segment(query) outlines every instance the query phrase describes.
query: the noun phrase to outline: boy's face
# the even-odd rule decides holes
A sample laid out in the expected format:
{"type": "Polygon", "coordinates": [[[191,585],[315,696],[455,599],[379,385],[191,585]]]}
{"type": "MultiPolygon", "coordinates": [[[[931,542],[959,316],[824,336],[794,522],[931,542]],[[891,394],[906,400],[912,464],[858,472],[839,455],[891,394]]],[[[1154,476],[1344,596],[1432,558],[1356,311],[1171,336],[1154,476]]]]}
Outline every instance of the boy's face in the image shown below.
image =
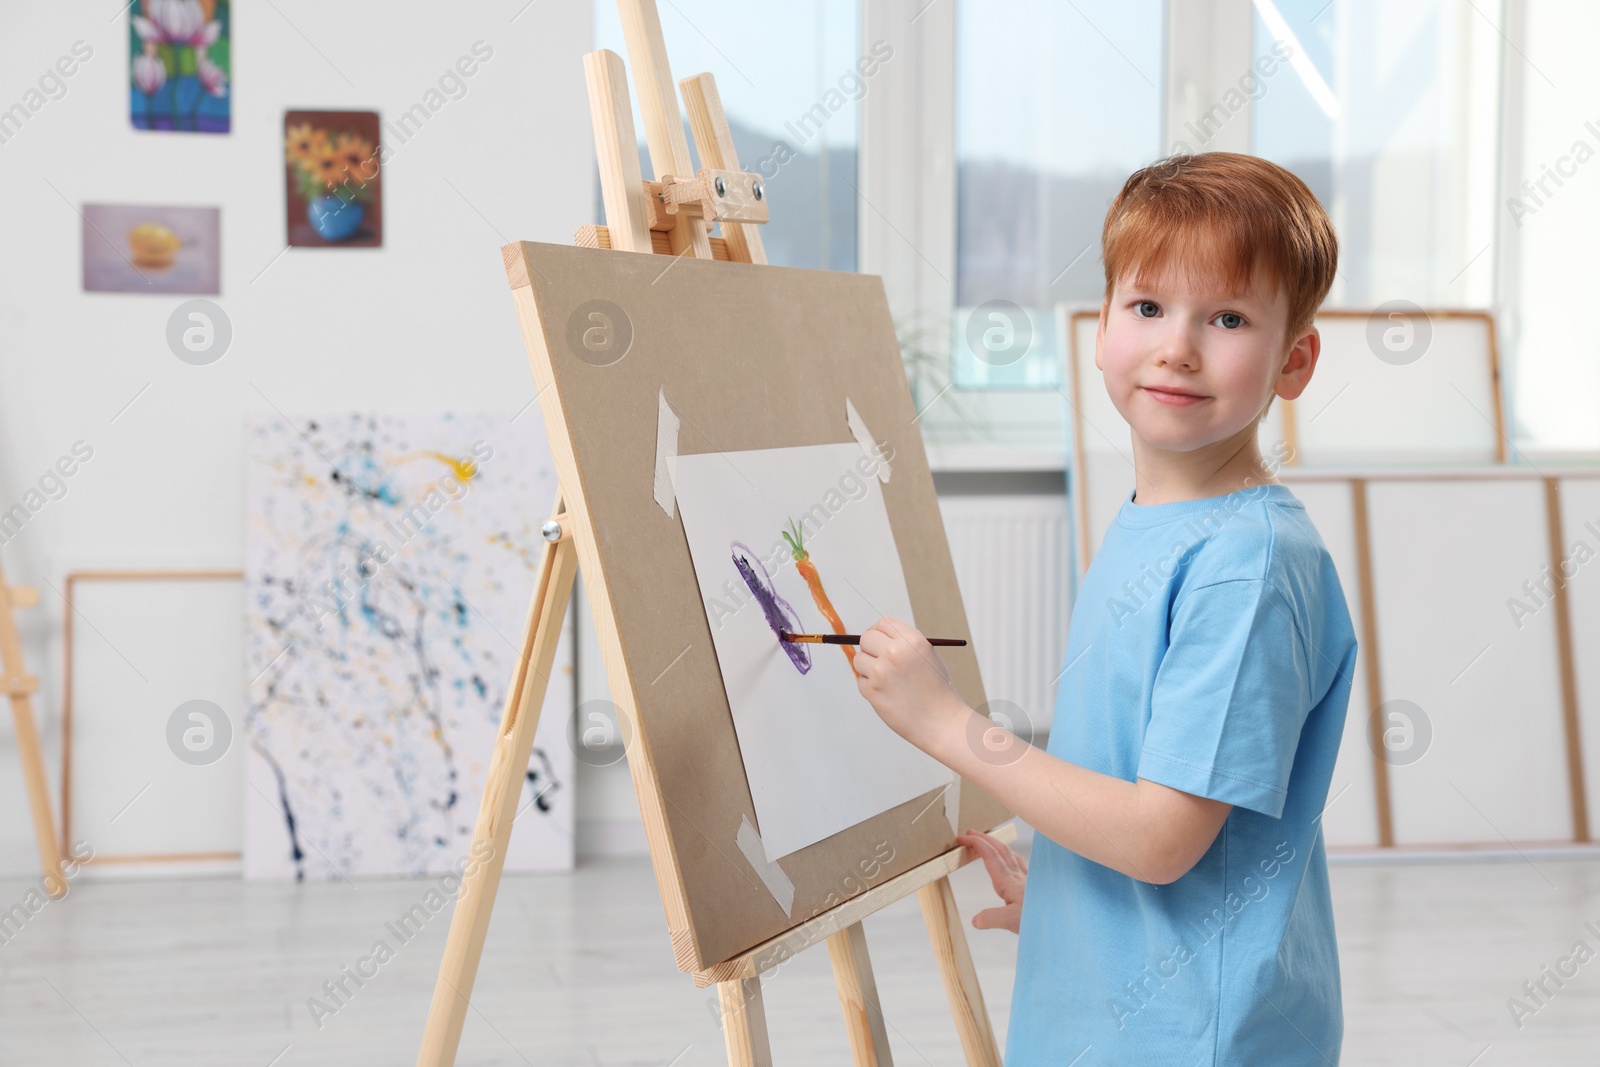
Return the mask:
{"type": "Polygon", "coordinates": [[[1096,365],[1103,373],[1109,396],[1138,438],[1158,450],[1184,453],[1252,434],[1272,395],[1293,399],[1305,389],[1316,361],[1321,341],[1314,325],[1286,338],[1288,311],[1286,286],[1273,295],[1265,272],[1257,269],[1248,293],[1230,295],[1169,270],[1136,288],[1130,278],[1119,281],[1102,309],[1096,347],[1096,365]]]}

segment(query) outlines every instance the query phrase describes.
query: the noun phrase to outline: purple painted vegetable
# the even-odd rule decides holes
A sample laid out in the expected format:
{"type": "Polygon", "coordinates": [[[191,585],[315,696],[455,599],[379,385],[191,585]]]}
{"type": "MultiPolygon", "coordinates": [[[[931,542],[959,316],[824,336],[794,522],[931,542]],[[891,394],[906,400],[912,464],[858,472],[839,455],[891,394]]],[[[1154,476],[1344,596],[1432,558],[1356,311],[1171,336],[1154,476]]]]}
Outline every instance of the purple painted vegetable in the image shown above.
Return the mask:
{"type": "Polygon", "coordinates": [[[757,555],[745,544],[736,541],[731,543],[733,562],[753,595],[762,607],[767,621],[782,647],[800,673],[805,674],[811,669],[811,656],[804,645],[782,640],[782,632],[801,632],[801,623],[791,605],[778,594],[769,574],[757,555]]]}

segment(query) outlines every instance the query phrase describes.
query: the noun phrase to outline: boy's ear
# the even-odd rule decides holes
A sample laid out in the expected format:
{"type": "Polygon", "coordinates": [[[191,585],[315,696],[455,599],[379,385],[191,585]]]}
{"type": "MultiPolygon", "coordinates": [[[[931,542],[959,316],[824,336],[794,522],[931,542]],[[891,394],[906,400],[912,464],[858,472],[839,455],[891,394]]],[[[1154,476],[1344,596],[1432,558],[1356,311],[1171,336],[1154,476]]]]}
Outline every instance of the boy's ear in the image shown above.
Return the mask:
{"type": "Polygon", "coordinates": [[[1103,300],[1101,305],[1095,343],[1095,364],[1097,369],[1103,371],[1103,360],[1102,356],[1103,342],[1107,319],[1108,309],[1108,301],[1103,300]]]}
{"type": "Polygon", "coordinates": [[[1308,385],[1320,354],[1320,333],[1313,324],[1297,336],[1285,354],[1274,390],[1274,394],[1287,400],[1293,400],[1300,396],[1308,385]]]}

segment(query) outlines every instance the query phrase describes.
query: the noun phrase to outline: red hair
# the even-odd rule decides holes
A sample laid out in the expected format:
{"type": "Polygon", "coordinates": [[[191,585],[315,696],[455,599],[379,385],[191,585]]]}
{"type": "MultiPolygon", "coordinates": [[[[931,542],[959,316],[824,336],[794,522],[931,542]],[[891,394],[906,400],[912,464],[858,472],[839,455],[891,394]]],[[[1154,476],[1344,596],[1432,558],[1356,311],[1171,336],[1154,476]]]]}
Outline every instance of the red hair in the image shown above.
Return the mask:
{"type": "Polygon", "coordinates": [[[1327,214],[1305,183],[1286,169],[1258,157],[1234,152],[1173,155],[1133,173],[1112,203],[1103,226],[1102,249],[1108,302],[1118,280],[1131,280],[1136,285],[1174,265],[1193,281],[1239,294],[1248,290],[1256,269],[1265,269],[1274,300],[1281,286],[1288,290],[1288,336],[1311,324],[1334,279],[1338,255],[1337,239],[1327,214]]]}

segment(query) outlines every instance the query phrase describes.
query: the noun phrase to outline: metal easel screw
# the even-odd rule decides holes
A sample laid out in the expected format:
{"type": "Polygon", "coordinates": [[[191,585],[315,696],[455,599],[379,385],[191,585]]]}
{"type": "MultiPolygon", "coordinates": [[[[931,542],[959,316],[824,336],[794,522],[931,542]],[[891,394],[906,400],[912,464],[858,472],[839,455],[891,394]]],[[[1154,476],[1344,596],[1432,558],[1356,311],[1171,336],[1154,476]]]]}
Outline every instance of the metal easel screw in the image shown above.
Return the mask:
{"type": "Polygon", "coordinates": [[[762,200],[764,195],[762,182],[758,180],[753,180],[752,185],[754,199],[758,201],[762,200]]]}
{"type": "Polygon", "coordinates": [[[726,187],[724,179],[719,176],[714,179],[714,188],[717,196],[720,198],[726,197],[726,187]]]}
{"type": "Polygon", "coordinates": [[[542,536],[549,542],[554,543],[559,542],[562,536],[562,529],[561,524],[557,521],[553,519],[545,521],[541,529],[542,536]]]}

